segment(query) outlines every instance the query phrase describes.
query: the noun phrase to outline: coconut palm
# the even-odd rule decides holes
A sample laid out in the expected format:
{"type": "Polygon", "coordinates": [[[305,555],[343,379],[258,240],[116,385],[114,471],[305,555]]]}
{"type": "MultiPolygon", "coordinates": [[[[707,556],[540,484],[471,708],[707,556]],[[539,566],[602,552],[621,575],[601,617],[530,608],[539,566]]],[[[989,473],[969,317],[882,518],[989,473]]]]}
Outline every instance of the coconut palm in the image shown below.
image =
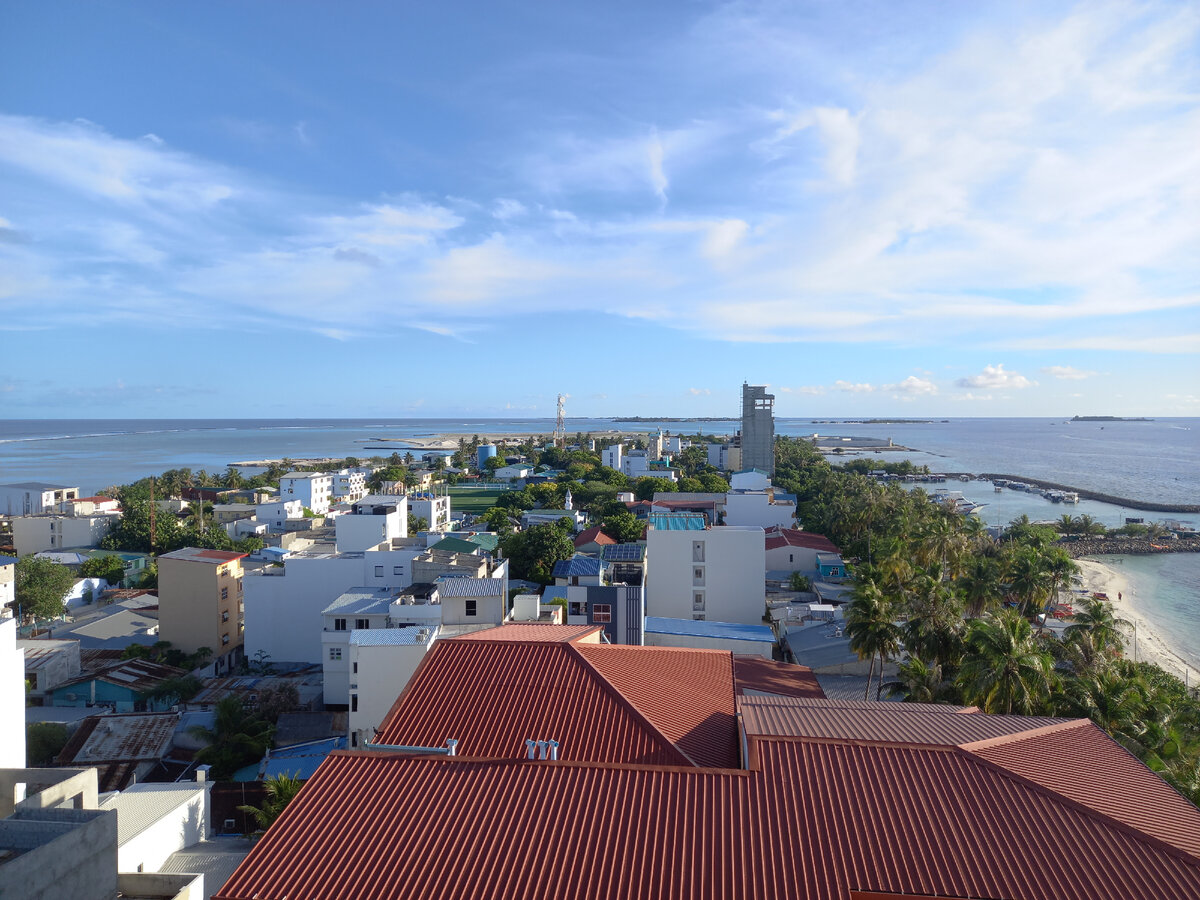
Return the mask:
{"type": "Polygon", "coordinates": [[[891,696],[902,694],[906,702],[932,703],[944,700],[952,688],[944,682],[941,665],[927,663],[917,656],[911,656],[899,665],[896,679],[883,684],[883,689],[891,696]]]}
{"type": "Polygon", "coordinates": [[[1071,641],[1084,634],[1088,635],[1097,651],[1111,655],[1123,652],[1124,642],[1121,627],[1130,625],[1129,621],[1114,616],[1111,606],[1100,600],[1090,599],[1083,602],[1081,610],[1077,611],[1073,618],[1073,623],[1064,630],[1064,640],[1071,641]]]}
{"type": "Polygon", "coordinates": [[[189,729],[190,735],[207,741],[208,745],[196,753],[197,762],[212,765],[214,779],[226,778],[241,766],[261,758],[269,747],[274,729],[270,723],[259,718],[236,696],[228,696],[218,701],[215,707],[214,727],[195,726],[189,729]]]}
{"type": "Polygon", "coordinates": [[[987,713],[1031,714],[1042,705],[1049,696],[1053,675],[1052,656],[1036,640],[1029,622],[1015,610],[1003,610],[989,618],[971,620],[966,637],[966,651],[958,679],[966,701],[979,706],[987,713]]]}
{"type": "Polygon", "coordinates": [[[1022,613],[1027,616],[1032,616],[1035,610],[1040,609],[1050,589],[1050,579],[1046,570],[1043,556],[1032,547],[1021,546],[1010,556],[1009,567],[1009,581],[1011,592],[1017,600],[1022,613]]]}
{"type": "Polygon", "coordinates": [[[264,779],[265,796],[261,806],[244,805],[238,806],[238,810],[250,814],[255,820],[259,827],[255,834],[260,835],[266,832],[284,810],[288,804],[303,788],[304,782],[289,773],[284,773],[264,779]]]}
{"type": "Polygon", "coordinates": [[[905,646],[912,653],[950,671],[956,670],[963,656],[963,608],[958,594],[947,584],[940,579],[936,566],[932,574],[925,574],[913,580],[908,593],[909,618],[903,627],[905,646]]]}
{"type": "Polygon", "coordinates": [[[848,606],[845,618],[850,647],[861,659],[870,659],[870,666],[864,699],[868,699],[873,678],[876,656],[880,659],[882,681],[882,668],[888,657],[899,652],[899,632],[894,622],[891,601],[874,581],[860,581],[855,587],[852,601],[848,606]]]}
{"type": "Polygon", "coordinates": [[[1003,593],[1001,582],[1001,569],[997,559],[986,556],[975,556],[970,559],[962,576],[955,582],[964,603],[966,616],[975,618],[990,610],[999,607],[1003,593]]]}

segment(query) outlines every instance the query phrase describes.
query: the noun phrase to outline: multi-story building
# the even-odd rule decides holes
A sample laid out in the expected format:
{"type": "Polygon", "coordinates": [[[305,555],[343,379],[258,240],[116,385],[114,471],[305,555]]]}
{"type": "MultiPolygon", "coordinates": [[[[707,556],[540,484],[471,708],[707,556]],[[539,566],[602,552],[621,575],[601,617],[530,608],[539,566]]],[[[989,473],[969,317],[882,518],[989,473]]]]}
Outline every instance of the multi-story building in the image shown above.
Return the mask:
{"type": "Polygon", "coordinates": [[[603,628],[608,642],[613,644],[642,645],[644,636],[645,611],[641,586],[620,584],[609,586],[590,584],[580,584],[563,587],[547,588],[547,594],[563,597],[567,600],[567,613],[566,624],[596,626],[603,628]]]}
{"type": "Polygon", "coordinates": [[[266,524],[271,532],[278,533],[284,531],[288,520],[302,518],[304,503],[299,499],[294,498],[290,500],[275,500],[259,504],[255,507],[255,518],[258,522],[266,524]]]}
{"type": "MultiPolygon", "coordinates": [[[[25,691],[25,654],[17,642],[17,624],[11,609],[6,606],[0,606],[0,719],[5,725],[0,731],[0,768],[12,768],[23,769],[26,764],[26,738],[24,725],[25,691]]],[[[0,562],[8,558],[0,556],[0,562]]]]}
{"type": "Polygon", "coordinates": [[[703,515],[692,513],[650,514],[647,537],[646,613],[658,617],[761,624],[765,610],[765,538],[763,529],[755,526],[710,526],[703,515]]]}
{"type": "Polygon", "coordinates": [[[194,653],[205,646],[213,651],[215,674],[227,672],[240,658],[243,644],[243,570],[241,561],[247,554],[196,548],[185,548],[158,557],[159,637],[186,653],[194,653]]]}
{"type": "Polygon", "coordinates": [[[623,471],[623,446],[619,443],[604,448],[601,453],[602,464],[619,472],[623,471]]]}
{"type": "Polygon", "coordinates": [[[367,495],[366,479],[367,475],[365,470],[356,469],[343,469],[333,474],[332,494],[335,499],[342,502],[353,502],[367,495]]]}
{"type": "Polygon", "coordinates": [[[439,496],[429,492],[417,492],[409,495],[408,500],[408,509],[411,516],[425,519],[427,523],[427,529],[433,531],[441,531],[449,526],[451,511],[451,498],[447,496],[439,496]]]}
{"type": "Polygon", "coordinates": [[[743,383],[742,399],[741,467],[761,469],[773,478],[775,467],[775,445],[773,410],[774,395],[766,393],[766,386],[753,386],[743,383]]]}
{"type": "Polygon", "coordinates": [[[334,476],[326,473],[314,473],[293,471],[283,476],[280,481],[280,500],[299,499],[306,508],[319,515],[328,512],[333,495],[333,486],[334,476]]]}
{"type": "Polygon", "coordinates": [[[15,602],[15,569],[18,558],[7,556],[0,556],[0,608],[11,605],[15,602]]]}
{"type": "Polygon", "coordinates": [[[340,552],[366,551],[408,536],[408,498],[404,495],[370,495],[360,499],[353,504],[349,515],[339,515],[335,521],[336,544],[340,552]]]}
{"type": "Polygon", "coordinates": [[[0,484],[0,513],[11,516],[35,515],[58,511],[59,504],[77,499],[80,494],[80,488],[39,482],[0,484]]]}

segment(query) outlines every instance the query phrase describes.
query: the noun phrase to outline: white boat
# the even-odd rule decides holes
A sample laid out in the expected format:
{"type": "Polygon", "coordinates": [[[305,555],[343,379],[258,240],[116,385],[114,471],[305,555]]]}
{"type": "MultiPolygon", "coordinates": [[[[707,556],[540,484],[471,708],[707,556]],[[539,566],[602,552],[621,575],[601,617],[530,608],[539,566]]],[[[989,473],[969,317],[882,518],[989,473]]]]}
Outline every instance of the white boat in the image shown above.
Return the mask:
{"type": "Polygon", "coordinates": [[[1079,503],[1079,496],[1077,492],[1062,492],[1061,501],[1066,503],[1077,504],[1079,503]]]}

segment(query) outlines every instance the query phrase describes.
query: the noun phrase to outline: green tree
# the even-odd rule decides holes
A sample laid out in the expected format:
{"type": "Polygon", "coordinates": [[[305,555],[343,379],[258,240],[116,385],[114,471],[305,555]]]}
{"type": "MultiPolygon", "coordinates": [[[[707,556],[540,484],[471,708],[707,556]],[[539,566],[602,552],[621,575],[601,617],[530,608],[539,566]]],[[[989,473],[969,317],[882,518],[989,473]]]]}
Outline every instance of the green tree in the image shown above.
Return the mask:
{"type": "Polygon", "coordinates": [[[251,815],[259,827],[255,834],[261,835],[265,833],[303,787],[303,781],[288,772],[265,779],[263,783],[266,793],[262,806],[242,805],[237,809],[251,815]]]}
{"type": "Polygon", "coordinates": [[[49,767],[53,765],[55,759],[65,746],[69,737],[68,728],[61,723],[39,722],[28,726],[26,732],[26,751],[27,765],[36,768],[49,767]]]}
{"type": "Polygon", "coordinates": [[[602,530],[608,536],[620,543],[629,543],[641,540],[647,524],[626,510],[622,510],[605,517],[601,523],[602,530]]]}
{"type": "Polygon", "coordinates": [[[101,541],[100,546],[104,549],[148,553],[152,552],[159,553],[170,552],[184,546],[184,531],[175,516],[167,512],[154,511],[154,539],[151,541],[151,504],[147,501],[122,499],[122,515],[101,541]]]}
{"type": "Polygon", "coordinates": [[[25,617],[45,619],[57,618],[65,612],[64,599],[74,584],[75,578],[70,569],[49,559],[27,556],[19,559],[15,567],[15,602],[25,617]]]}
{"type": "Polygon", "coordinates": [[[888,657],[897,654],[899,650],[899,634],[889,600],[873,581],[859,581],[855,587],[852,600],[847,608],[845,619],[850,648],[862,659],[870,659],[870,668],[864,698],[868,699],[874,674],[875,660],[879,657],[881,669],[880,678],[882,687],[882,669],[888,657]]]}
{"type": "Polygon", "coordinates": [[[235,695],[223,698],[216,703],[214,727],[195,726],[188,731],[194,736],[209,743],[194,756],[198,762],[212,766],[214,779],[220,780],[228,778],[239,768],[262,758],[271,742],[273,727],[244,706],[240,697],[235,695]]]}
{"type": "Polygon", "coordinates": [[[420,532],[425,531],[429,528],[429,521],[427,518],[409,514],[408,519],[408,533],[414,535],[420,532]]]}
{"type": "Polygon", "coordinates": [[[510,532],[514,529],[514,523],[509,513],[505,508],[495,506],[486,510],[480,517],[487,525],[488,529],[499,534],[504,534],[510,532]]]}
{"type": "Polygon", "coordinates": [[[990,713],[1019,714],[1032,714],[1039,710],[1049,698],[1053,676],[1053,658],[1037,641],[1029,622],[1015,610],[1003,610],[988,618],[972,620],[969,624],[966,639],[966,652],[959,674],[959,682],[965,700],[990,713]]]}
{"type": "Polygon", "coordinates": [[[171,705],[175,703],[185,703],[197,694],[203,686],[200,680],[189,674],[166,679],[144,694],[145,699],[167,705],[171,705]]]}
{"type": "Polygon", "coordinates": [[[125,577],[124,562],[120,557],[112,554],[107,554],[100,556],[92,557],[84,561],[78,571],[79,576],[86,578],[100,578],[104,580],[111,586],[119,586],[125,577]]]}
{"type": "Polygon", "coordinates": [[[523,532],[515,532],[502,536],[501,544],[505,557],[509,559],[513,577],[522,578],[548,585],[552,580],[552,571],[556,562],[571,558],[575,549],[568,530],[557,523],[536,525],[523,532]]]}
{"type": "Polygon", "coordinates": [[[799,572],[792,572],[790,576],[789,583],[790,590],[797,592],[807,592],[811,590],[811,580],[806,576],[799,572]]]}

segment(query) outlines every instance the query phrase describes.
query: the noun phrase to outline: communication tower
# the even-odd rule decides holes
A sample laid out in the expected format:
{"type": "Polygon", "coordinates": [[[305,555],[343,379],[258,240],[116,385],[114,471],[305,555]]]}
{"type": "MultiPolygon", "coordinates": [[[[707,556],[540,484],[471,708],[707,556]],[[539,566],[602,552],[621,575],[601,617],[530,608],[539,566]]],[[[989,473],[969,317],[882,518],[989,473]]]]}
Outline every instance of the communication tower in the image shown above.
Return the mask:
{"type": "Polygon", "coordinates": [[[565,396],[561,393],[557,395],[557,412],[555,429],[554,434],[554,445],[560,448],[565,447],[565,396]]]}

